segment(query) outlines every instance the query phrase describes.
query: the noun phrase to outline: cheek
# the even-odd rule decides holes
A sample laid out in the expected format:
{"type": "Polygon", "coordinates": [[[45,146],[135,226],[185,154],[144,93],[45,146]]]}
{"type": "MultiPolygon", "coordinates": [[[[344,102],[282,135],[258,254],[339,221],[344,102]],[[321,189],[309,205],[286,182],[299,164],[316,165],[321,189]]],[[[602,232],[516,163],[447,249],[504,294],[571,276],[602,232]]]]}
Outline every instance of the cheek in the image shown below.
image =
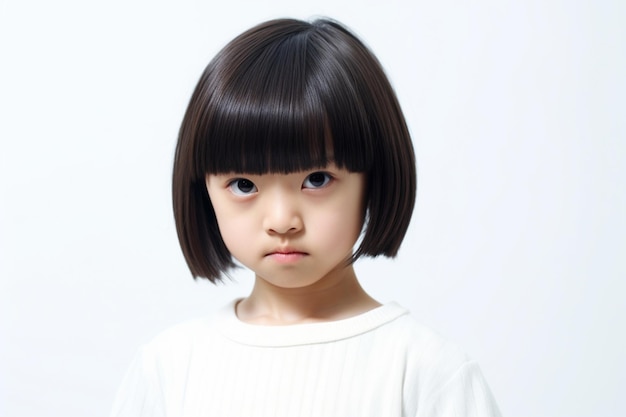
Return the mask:
{"type": "Polygon", "coordinates": [[[223,241],[228,249],[232,253],[237,251],[237,247],[241,245],[241,241],[246,239],[246,235],[244,232],[246,229],[245,218],[241,218],[241,216],[237,216],[235,212],[226,204],[218,198],[211,199],[216,218],[218,227],[223,241]]]}
{"type": "Polygon", "coordinates": [[[312,232],[324,237],[325,243],[338,247],[350,246],[354,244],[358,238],[360,234],[363,222],[363,211],[360,203],[344,200],[336,204],[324,211],[325,215],[319,212],[316,221],[313,222],[314,226],[308,230],[312,232]]]}
{"type": "Polygon", "coordinates": [[[249,228],[244,219],[235,216],[231,213],[225,212],[219,212],[216,210],[217,223],[223,240],[227,247],[231,253],[236,252],[238,248],[245,244],[247,238],[249,241],[249,228]]]}

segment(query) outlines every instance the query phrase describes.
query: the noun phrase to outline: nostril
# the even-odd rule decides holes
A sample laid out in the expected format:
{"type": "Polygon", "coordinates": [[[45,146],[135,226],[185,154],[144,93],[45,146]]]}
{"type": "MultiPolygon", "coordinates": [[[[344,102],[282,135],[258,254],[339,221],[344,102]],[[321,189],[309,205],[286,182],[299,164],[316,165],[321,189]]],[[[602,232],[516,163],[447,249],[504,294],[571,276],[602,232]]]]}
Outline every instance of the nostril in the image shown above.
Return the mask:
{"type": "Polygon", "coordinates": [[[275,234],[286,234],[298,232],[300,228],[293,226],[289,227],[287,227],[279,228],[277,227],[269,228],[268,232],[275,234]]]}
{"type": "Polygon", "coordinates": [[[291,234],[299,232],[303,227],[303,223],[299,216],[291,216],[291,217],[279,219],[269,220],[268,221],[266,229],[269,233],[278,234],[291,234]]]}

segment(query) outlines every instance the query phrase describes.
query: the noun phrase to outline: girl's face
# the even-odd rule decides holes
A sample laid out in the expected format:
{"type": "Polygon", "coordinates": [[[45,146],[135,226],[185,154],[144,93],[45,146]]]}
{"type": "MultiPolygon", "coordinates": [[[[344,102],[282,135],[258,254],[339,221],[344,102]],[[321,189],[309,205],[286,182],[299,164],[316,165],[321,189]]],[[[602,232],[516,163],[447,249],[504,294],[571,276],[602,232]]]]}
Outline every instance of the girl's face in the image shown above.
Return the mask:
{"type": "Polygon", "coordinates": [[[301,288],[334,278],[341,278],[343,272],[349,268],[346,263],[360,234],[364,218],[364,174],[350,172],[331,164],[323,169],[284,174],[251,175],[235,173],[206,176],[206,186],[214,208],[220,232],[228,250],[236,259],[255,273],[257,278],[282,288],[301,288]]]}

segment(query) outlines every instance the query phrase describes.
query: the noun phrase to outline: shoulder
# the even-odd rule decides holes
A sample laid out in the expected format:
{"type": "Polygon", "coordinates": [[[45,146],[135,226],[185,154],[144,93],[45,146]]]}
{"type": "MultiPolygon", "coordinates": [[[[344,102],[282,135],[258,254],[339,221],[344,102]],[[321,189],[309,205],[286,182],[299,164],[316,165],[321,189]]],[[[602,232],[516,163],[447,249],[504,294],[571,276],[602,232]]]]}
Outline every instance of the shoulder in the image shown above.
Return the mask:
{"type": "Polygon", "coordinates": [[[396,366],[396,371],[402,373],[406,385],[411,389],[419,388],[421,392],[426,386],[434,389],[442,385],[456,373],[472,360],[456,343],[449,340],[433,329],[417,320],[409,311],[394,303],[384,305],[385,310],[390,310],[395,312],[388,321],[361,336],[362,344],[368,344],[371,356],[390,358],[385,363],[386,367],[396,366]]]}
{"type": "Polygon", "coordinates": [[[431,327],[419,321],[405,309],[406,313],[398,316],[395,320],[391,321],[381,330],[386,333],[386,337],[394,338],[395,344],[404,348],[408,359],[414,361],[433,363],[438,362],[450,363],[457,367],[470,360],[469,356],[458,345],[442,335],[431,327]]]}
{"type": "Polygon", "coordinates": [[[189,357],[195,352],[209,352],[215,350],[221,345],[220,340],[222,339],[218,330],[220,326],[219,323],[223,316],[223,310],[228,308],[233,303],[230,303],[222,309],[205,317],[191,319],[174,325],[162,331],[142,346],[140,351],[145,361],[170,362],[174,361],[178,362],[182,359],[189,357]]]}
{"type": "Polygon", "coordinates": [[[206,340],[214,337],[222,321],[226,320],[234,309],[235,299],[216,311],[204,317],[195,318],[184,321],[174,325],[160,332],[143,347],[149,349],[173,349],[195,343],[208,342],[206,340]]]}
{"type": "Polygon", "coordinates": [[[143,346],[147,349],[161,349],[165,350],[169,349],[176,348],[182,345],[186,345],[199,339],[211,332],[213,319],[209,318],[199,318],[185,321],[174,325],[160,332],[143,346]]]}
{"type": "Polygon", "coordinates": [[[406,314],[389,323],[394,338],[403,348],[406,370],[404,388],[405,399],[421,412],[420,416],[459,415],[458,410],[467,410],[467,416],[499,416],[498,408],[477,362],[468,355],[465,350],[430,327],[421,323],[410,314],[406,314]]]}
{"type": "Polygon", "coordinates": [[[185,385],[185,381],[193,369],[205,369],[228,353],[228,348],[217,330],[216,332],[215,315],[203,318],[188,320],[172,326],[161,332],[139,348],[133,366],[135,372],[150,385],[159,386],[158,391],[167,392],[172,395],[178,393],[185,385]]]}
{"type": "Polygon", "coordinates": [[[215,333],[214,316],[182,322],[167,329],[139,348],[129,368],[119,389],[111,416],[158,416],[166,414],[165,410],[166,404],[179,404],[185,393],[186,382],[192,369],[206,369],[205,365],[214,358],[218,358],[221,351],[215,352],[220,349],[219,337],[215,333]]]}
{"type": "Polygon", "coordinates": [[[191,359],[194,353],[202,349],[202,345],[206,345],[211,336],[211,321],[208,319],[196,319],[183,322],[175,325],[161,332],[138,349],[136,360],[137,364],[144,373],[159,378],[164,372],[166,376],[184,369],[180,364],[187,362],[191,359]]]}

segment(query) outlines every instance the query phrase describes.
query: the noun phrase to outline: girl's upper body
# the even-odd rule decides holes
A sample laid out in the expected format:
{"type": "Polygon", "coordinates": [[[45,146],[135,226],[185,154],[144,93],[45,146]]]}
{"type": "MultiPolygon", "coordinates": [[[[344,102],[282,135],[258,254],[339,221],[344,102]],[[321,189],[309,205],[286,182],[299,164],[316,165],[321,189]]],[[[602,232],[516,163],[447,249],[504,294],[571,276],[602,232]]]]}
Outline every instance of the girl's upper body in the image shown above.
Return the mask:
{"type": "Polygon", "coordinates": [[[456,347],[431,330],[417,323],[405,309],[394,303],[386,304],[350,318],[334,321],[278,326],[256,325],[243,322],[236,317],[236,303],[231,303],[211,318],[184,323],[168,330],[143,347],[137,355],[120,389],[112,417],[208,416],[255,417],[360,416],[485,417],[500,416],[497,407],[477,364],[456,347]]]}
{"type": "Polygon", "coordinates": [[[361,288],[352,264],[361,256],[395,256],[408,229],[416,194],[415,157],[409,132],[394,92],[375,56],[352,34],[336,22],[321,19],[312,23],[283,19],[260,24],[232,40],[207,66],[192,96],[180,130],[174,164],[173,187],[174,213],[179,241],[192,275],[218,282],[237,262],[256,274],[252,293],[212,318],[181,325],[160,335],[140,351],[117,397],[113,416],[496,416],[498,412],[477,366],[456,348],[410,318],[405,310],[395,304],[381,305],[361,288]]]}

